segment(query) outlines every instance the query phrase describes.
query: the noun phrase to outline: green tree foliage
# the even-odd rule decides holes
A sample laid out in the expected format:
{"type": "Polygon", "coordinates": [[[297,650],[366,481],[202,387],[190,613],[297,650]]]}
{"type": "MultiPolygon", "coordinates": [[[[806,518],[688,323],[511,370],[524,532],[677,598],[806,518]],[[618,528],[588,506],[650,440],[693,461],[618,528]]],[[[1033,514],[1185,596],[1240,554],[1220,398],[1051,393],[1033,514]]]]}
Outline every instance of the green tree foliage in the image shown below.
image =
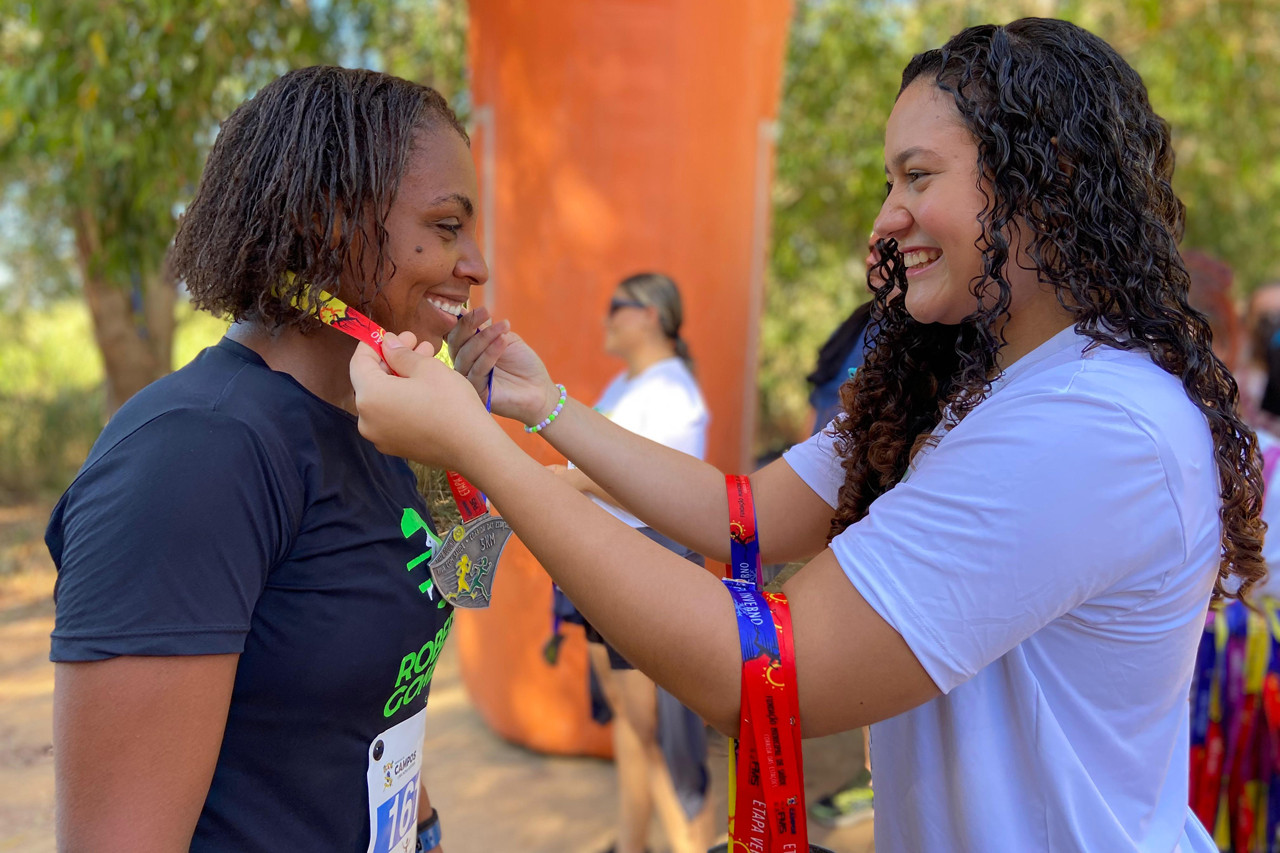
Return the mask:
{"type": "Polygon", "coordinates": [[[1273,246],[1280,233],[1280,48],[1280,18],[1273,0],[1017,0],[1001,3],[952,0],[797,0],[788,56],[777,146],[773,242],[762,327],[758,450],[764,452],[802,439],[808,413],[806,376],[824,339],[865,296],[865,243],[883,196],[883,127],[899,85],[901,71],[912,54],[939,45],[964,26],[1037,15],[1067,18],[1106,38],[1130,60],[1146,80],[1155,109],[1171,122],[1178,159],[1175,186],[1189,209],[1185,246],[1207,250],[1233,264],[1241,293],[1280,275],[1273,246]]]}
{"type": "Polygon", "coordinates": [[[23,220],[5,247],[9,270],[24,297],[78,285],[89,304],[105,366],[109,409],[170,369],[176,290],[164,273],[163,261],[179,210],[191,196],[219,121],[263,83],[289,68],[339,60],[381,68],[434,85],[448,96],[464,91],[467,17],[463,0],[378,0],[371,2],[284,0],[155,0],[27,2],[8,0],[0,8],[0,173],[13,188],[0,215],[23,220]],[[74,276],[67,275],[67,258],[74,259],[74,276]]]}
{"type": "Polygon", "coordinates": [[[14,201],[31,224],[47,231],[57,226],[69,233],[79,281],[93,316],[94,333],[106,366],[108,400],[111,408],[170,368],[176,287],[163,273],[163,259],[175,225],[175,214],[191,195],[218,121],[262,82],[285,68],[324,58],[333,25],[300,2],[256,2],[252,0],[196,0],[11,2],[0,12],[0,175],[24,188],[14,201]]]}
{"type": "Polygon", "coordinates": [[[370,49],[373,66],[387,72],[434,88],[443,95],[464,123],[469,115],[468,63],[467,44],[469,19],[466,0],[379,0],[363,5],[369,14],[366,21],[365,40],[370,49]]]}

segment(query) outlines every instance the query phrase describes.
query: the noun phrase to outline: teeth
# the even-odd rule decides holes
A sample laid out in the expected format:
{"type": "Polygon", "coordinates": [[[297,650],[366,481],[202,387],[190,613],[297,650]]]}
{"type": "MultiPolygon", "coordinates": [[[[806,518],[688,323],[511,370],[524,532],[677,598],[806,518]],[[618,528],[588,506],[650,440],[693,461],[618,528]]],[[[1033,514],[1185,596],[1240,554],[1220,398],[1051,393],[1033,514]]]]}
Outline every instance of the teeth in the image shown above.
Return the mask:
{"type": "Polygon", "coordinates": [[[461,316],[465,310],[465,303],[460,303],[442,299],[437,297],[429,297],[428,302],[433,306],[446,313],[456,317],[461,316]]]}
{"type": "Polygon", "coordinates": [[[910,252],[904,254],[904,261],[908,269],[926,265],[932,262],[941,256],[941,252],[930,250],[919,250],[910,252]]]}

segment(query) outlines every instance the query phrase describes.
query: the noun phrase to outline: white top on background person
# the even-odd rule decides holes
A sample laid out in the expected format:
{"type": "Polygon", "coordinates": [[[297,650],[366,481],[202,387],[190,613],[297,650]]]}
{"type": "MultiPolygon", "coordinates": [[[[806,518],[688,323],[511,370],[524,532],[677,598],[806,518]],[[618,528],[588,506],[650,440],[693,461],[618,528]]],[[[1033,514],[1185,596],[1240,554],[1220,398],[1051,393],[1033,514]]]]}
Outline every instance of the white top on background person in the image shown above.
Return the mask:
{"type": "MultiPolygon", "coordinates": [[[[1209,429],[1178,381],[1143,354],[1102,347],[1081,355],[1088,340],[1069,327],[1008,368],[984,401],[933,447],[921,450],[905,480],[874,503],[868,516],[836,537],[830,545],[843,571],[869,604],[900,634],[944,695],[871,727],[877,803],[877,845],[899,850],[970,850],[1047,850],[1067,838],[1080,850],[1120,850],[1146,834],[1150,850],[1174,850],[1187,819],[1187,704],[1192,660],[1169,650],[1192,647],[1201,633],[1221,536],[1217,474],[1209,429]],[[930,814],[927,804],[944,800],[955,810],[930,814]],[[1019,801],[1031,807],[1007,811],[1006,804],[1019,801]]],[[[785,453],[786,463],[833,508],[844,475],[826,431],[785,453]]]]}
{"type": "MultiPolygon", "coordinates": [[[[633,377],[624,369],[609,384],[594,407],[611,421],[632,432],[699,459],[704,459],[709,417],[705,402],[692,373],[680,358],[673,356],[651,365],[633,377]]],[[[593,501],[631,527],[644,527],[644,523],[626,510],[590,494],[593,501]]]]}

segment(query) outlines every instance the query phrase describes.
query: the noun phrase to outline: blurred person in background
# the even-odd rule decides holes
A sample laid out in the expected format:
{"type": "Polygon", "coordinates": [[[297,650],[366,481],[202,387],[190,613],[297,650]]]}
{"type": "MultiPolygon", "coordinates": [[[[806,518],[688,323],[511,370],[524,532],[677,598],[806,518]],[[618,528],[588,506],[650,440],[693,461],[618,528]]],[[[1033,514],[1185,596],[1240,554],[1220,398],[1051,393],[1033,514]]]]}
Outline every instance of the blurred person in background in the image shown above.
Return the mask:
{"type": "MultiPolygon", "coordinates": [[[[1280,570],[1280,498],[1276,497],[1280,439],[1254,423],[1263,460],[1264,499],[1261,518],[1269,524],[1261,552],[1268,569],[1267,578],[1253,588],[1250,602],[1231,601],[1209,614],[1198,651],[1191,690],[1191,807],[1213,835],[1219,849],[1228,853],[1280,850],[1280,693],[1280,570]]],[[[1232,297],[1233,271],[1226,263],[1199,250],[1182,252],[1190,276],[1189,303],[1206,317],[1211,327],[1214,352],[1239,379],[1248,350],[1245,331],[1232,297]]],[[[1254,301],[1264,325],[1267,321],[1267,297],[1254,301]]]]}
{"type": "Polygon", "coordinates": [[[1247,339],[1246,355],[1236,373],[1241,388],[1241,411],[1251,423],[1275,434],[1280,428],[1280,282],[1271,282],[1260,287],[1251,295],[1245,320],[1247,339]]]}
{"type": "MultiPolygon", "coordinates": [[[[809,397],[814,419],[811,435],[827,429],[835,418],[843,412],[841,389],[864,363],[869,342],[874,339],[872,324],[873,299],[868,299],[856,308],[832,334],[820,349],[815,369],[806,379],[813,386],[809,397]]],[[[849,826],[873,817],[873,797],[869,727],[862,727],[864,763],[849,780],[831,793],[813,801],[808,808],[815,819],[829,826],[849,826]]],[[[868,274],[875,269],[878,259],[875,246],[879,237],[873,230],[869,236],[866,263],[868,274]]],[[[867,277],[868,295],[874,294],[874,285],[867,277]]]]}
{"type": "MultiPolygon", "coordinates": [[[[655,810],[674,853],[706,853],[714,834],[708,791],[707,741],[704,721],[633,666],[580,617],[568,617],[585,625],[591,662],[613,716],[613,737],[619,796],[618,840],[607,853],[643,853],[652,815],[655,810]]],[[[621,280],[611,297],[605,321],[605,351],[627,365],[611,382],[593,407],[612,422],[636,434],[699,459],[704,459],[709,415],[694,375],[688,345],[682,338],[683,308],[678,286],[667,275],[644,272],[621,280]]],[[[700,567],[706,565],[703,557],[645,525],[579,469],[557,465],[550,468],[605,510],[649,539],[700,567]]]]}
{"type": "MultiPolygon", "coordinates": [[[[871,324],[873,304],[871,282],[867,279],[866,299],[840,324],[820,348],[814,371],[805,378],[812,387],[809,397],[814,419],[810,433],[815,434],[826,427],[842,410],[840,389],[864,362],[869,343],[873,338],[871,324]]],[[[878,236],[873,230],[868,240],[867,271],[871,272],[877,261],[875,246],[878,236]]]]}
{"type": "Polygon", "coordinates": [[[327,290],[389,328],[407,329],[438,345],[456,323],[471,290],[489,277],[475,232],[477,185],[466,133],[443,98],[430,88],[369,71],[316,67],[289,72],[260,90],[225,121],[208,158],[198,191],[179,224],[170,261],[198,307],[234,321],[225,337],[186,367],[140,391],[115,414],[54,511],[45,537],[58,570],[51,659],[55,661],[54,738],[59,849],[103,853],[147,851],[374,851],[440,849],[440,825],[427,797],[422,749],[430,680],[453,613],[432,587],[424,557],[439,540],[406,461],[382,454],[358,433],[348,364],[356,342],[313,316],[327,290]]]}

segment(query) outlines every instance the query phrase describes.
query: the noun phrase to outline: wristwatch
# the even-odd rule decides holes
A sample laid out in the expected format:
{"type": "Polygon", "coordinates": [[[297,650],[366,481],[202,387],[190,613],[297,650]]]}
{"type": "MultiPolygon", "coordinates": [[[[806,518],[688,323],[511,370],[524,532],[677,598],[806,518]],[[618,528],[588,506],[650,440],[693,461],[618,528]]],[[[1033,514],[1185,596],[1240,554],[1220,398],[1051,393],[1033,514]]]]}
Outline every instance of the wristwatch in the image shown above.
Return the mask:
{"type": "Polygon", "coordinates": [[[418,832],[416,853],[425,853],[438,847],[442,841],[442,832],[438,812],[433,808],[431,814],[425,821],[418,824],[418,832]]]}

